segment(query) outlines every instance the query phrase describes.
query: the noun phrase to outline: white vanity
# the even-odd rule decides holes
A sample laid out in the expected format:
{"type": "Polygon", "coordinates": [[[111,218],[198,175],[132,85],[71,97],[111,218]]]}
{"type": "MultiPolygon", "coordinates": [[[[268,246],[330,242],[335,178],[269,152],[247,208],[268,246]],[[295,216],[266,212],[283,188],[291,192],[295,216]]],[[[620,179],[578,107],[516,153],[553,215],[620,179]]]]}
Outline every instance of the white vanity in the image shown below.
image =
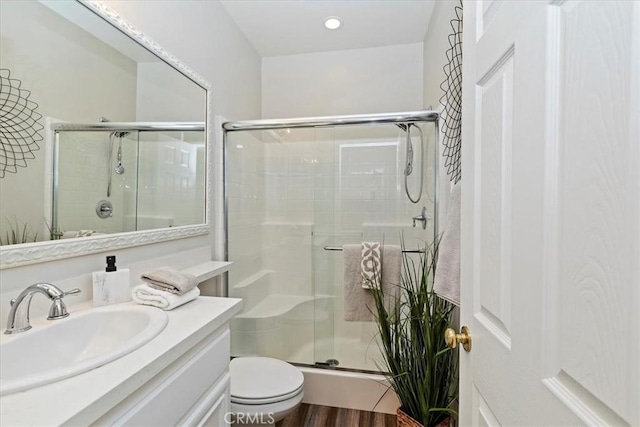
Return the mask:
{"type": "MultiPolygon", "coordinates": [[[[229,379],[230,343],[229,320],[240,311],[242,303],[240,299],[209,297],[199,297],[194,301],[169,312],[167,327],[152,340],[136,350],[114,361],[76,376],[16,393],[0,396],[0,419],[3,425],[146,425],[162,426],[177,425],[200,425],[221,426],[228,425],[224,418],[229,409],[229,379]]],[[[43,324],[33,321],[34,330],[43,324]]]]}

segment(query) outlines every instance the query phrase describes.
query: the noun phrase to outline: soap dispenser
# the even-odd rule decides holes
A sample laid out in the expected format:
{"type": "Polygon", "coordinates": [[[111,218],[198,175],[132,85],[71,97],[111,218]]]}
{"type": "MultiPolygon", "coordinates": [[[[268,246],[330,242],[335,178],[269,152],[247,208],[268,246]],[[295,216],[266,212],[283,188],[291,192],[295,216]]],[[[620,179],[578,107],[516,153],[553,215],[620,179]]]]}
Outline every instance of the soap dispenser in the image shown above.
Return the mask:
{"type": "Polygon", "coordinates": [[[129,269],[122,269],[118,270],[116,266],[116,256],[106,256],[106,267],[105,271],[101,271],[93,272],[93,304],[95,307],[125,302],[131,300],[130,279],[129,269]]]}

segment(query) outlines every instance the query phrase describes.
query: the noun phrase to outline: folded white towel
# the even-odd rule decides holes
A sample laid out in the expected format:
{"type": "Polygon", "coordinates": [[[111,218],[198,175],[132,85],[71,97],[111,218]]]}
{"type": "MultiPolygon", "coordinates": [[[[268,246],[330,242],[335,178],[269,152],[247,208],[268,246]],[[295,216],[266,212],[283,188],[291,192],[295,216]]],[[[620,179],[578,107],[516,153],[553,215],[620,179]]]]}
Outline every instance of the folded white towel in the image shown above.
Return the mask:
{"type": "Polygon", "coordinates": [[[379,242],[361,242],[361,254],[362,258],[361,262],[362,288],[365,289],[379,288],[380,286],[382,264],[381,247],[379,242]]]}
{"type": "Polygon", "coordinates": [[[447,215],[445,229],[439,247],[433,289],[440,297],[449,301],[456,305],[460,306],[460,243],[461,185],[458,181],[454,186],[451,192],[447,215]]]}
{"type": "Polygon", "coordinates": [[[166,311],[168,311],[196,299],[200,294],[199,288],[196,287],[184,294],[178,295],[153,288],[145,283],[136,287],[132,291],[132,297],[134,301],[140,304],[158,307],[166,311]]]}
{"type": "Polygon", "coordinates": [[[186,273],[182,273],[170,267],[162,267],[156,270],[142,274],[141,279],[149,284],[153,288],[179,295],[185,294],[195,288],[198,284],[198,279],[194,275],[186,273]]]}

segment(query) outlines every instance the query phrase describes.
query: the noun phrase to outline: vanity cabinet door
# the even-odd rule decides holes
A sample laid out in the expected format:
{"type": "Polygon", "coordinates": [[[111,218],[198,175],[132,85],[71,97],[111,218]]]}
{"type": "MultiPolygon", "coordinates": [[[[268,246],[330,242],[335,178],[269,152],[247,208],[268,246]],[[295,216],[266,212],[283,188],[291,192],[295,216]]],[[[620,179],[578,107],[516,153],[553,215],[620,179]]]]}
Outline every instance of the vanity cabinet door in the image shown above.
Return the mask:
{"type": "Polygon", "coordinates": [[[230,418],[226,415],[230,413],[230,401],[228,391],[228,387],[224,394],[218,398],[218,399],[211,407],[203,419],[198,423],[198,427],[214,427],[229,426],[230,418]]]}
{"type": "Polygon", "coordinates": [[[224,419],[231,419],[226,415],[230,410],[230,376],[227,371],[202,397],[192,408],[186,416],[176,424],[180,426],[192,426],[225,427],[231,424],[224,419]]]}
{"type": "MultiPolygon", "coordinates": [[[[200,420],[206,417],[212,405],[217,405],[221,397],[228,399],[229,381],[228,367],[230,358],[230,334],[227,326],[203,340],[150,381],[96,422],[95,425],[138,426],[200,425],[200,420]]],[[[221,423],[216,425],[223,426],[228,424],[221,423]]]]}

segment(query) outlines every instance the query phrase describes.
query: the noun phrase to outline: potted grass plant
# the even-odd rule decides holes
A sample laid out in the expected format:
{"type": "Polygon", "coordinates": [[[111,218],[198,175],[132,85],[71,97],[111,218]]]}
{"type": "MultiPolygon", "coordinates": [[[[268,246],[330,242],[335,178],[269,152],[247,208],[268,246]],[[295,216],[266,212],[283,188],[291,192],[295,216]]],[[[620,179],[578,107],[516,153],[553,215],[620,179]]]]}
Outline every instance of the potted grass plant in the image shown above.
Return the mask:
{"type": "Polygon", "coordinates": [[[453,407],[457,399],[457,378],[455,353],[446,346],[444,339],[445,330],[452,324],[453,304],[438,297],[432,290],[438,242],[426,247],[417,260],[403,251],[402,262],[403,264],[399,296],[386,305],[384,292],[380,286],[372,289],[375,302],[375,312],[383,361],[379,367],[383,370],[401,403],[397,418],[399,427],[420,426],[428,427],[449,425],[453,416],[458,415],[453,407]]]}
{"type": "Polygon", "coordinates": [[[38,237],[38,232],[33,233],[28,223],[23,223],[14,217],[13,222],[8,219],[5,220],[8,230],[1,235],[0,236],[0,245],[4,246],[25,243],[36,242],[38,237]]]}

